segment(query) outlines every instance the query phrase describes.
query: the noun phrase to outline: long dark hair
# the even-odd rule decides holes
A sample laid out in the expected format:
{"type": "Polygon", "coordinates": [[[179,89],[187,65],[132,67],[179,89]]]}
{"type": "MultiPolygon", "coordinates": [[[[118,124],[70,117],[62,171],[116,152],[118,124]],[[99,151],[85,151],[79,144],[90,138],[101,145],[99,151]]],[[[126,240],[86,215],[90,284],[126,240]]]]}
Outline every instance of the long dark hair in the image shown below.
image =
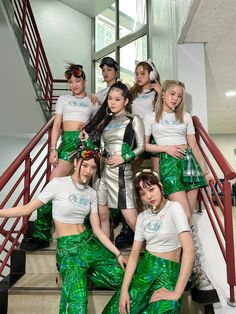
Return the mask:
{"type": "Polygon", "coordinates": [[[127,99],[129,98],[129,90],[127,86],[123,83],[119,81],[118,81],[112,85],[111,86],[108,92],[107,96],[99,110],[97,112],[87,125],[83,129],[88,133],[90,138],[96,146],[100,147],[100,138],[102,133],[104,129],[109,123],[111,120],[113,116],[111,112],[109,112],[108,103],[108,98],[109,94],[112,89],[120,89],[124,98],[127,99]]]}

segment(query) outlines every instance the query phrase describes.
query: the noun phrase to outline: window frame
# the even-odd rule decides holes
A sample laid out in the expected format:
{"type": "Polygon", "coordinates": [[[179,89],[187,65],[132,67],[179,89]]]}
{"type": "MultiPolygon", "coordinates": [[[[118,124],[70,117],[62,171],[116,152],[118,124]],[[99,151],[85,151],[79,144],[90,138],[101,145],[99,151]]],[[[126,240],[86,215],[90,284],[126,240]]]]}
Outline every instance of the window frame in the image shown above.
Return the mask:
{"type": "Polygon", "coordinates": [[[120,49],[125,46],[138,39],[146,35],[147,37],[147,55],[149,59],[150,53],[150,42],[149,38],[150,34],[149,23],[150,16],[149,7],[149,1],[151,0],[146,0],[146,13],[147,19],[146,24],[136,31],[132,32],[125,36],[119,39],[119,0],[115,0],[115,17],[116,15],[115,21],[116,25],[115,29],[115,42],[107,46],[96,52],[95,51],[95,39],[96,41],[95,33],[96,21],[94,17],[92,20],[92,57],[91,76],[92,80],[91,85],[92,90],[95,91],[95,63],[102,58],[112,53],[115,53],[117,63],[120,65],[120,49]]]}

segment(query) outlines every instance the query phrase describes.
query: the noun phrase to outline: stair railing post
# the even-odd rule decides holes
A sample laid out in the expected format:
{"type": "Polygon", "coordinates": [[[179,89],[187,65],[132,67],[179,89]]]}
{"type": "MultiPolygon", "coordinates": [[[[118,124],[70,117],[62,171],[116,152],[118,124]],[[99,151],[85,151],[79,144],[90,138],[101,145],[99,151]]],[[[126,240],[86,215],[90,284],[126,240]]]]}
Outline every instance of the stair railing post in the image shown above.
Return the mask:
{"type": "Polygon", "coordinates": [[[39,58],[40,52],[39,54],[40,50],[40,45],[38,39],[36,42],[36,49],[35,62],[36,78],[35,78],[37,83],[38,80],[39,70],[39,58]]]}
{"type": "MultiPolygon", "coordinates": [[[[28,156],[25,161],[25,171],[26,173],[24,179],[24,192],[23,203],[24,205],[28,203],[30,200],[30,189],[31,179],[30,181],[31,173],[31,160],[30,156],[28,156]]],[[[29,216],[23,216],[23,220],[24,232],[23,231],[24,235],[27,231],[28,226],[28,222],[29,216]]]]}
{"type": "Polygon", "coordinates": [[[23,4],[22,17],[22,42],[23,46],[25,44],[26,30],[26,22],[27,12],[28,0],[23,0],[23,4]]]}
{"type": "Polygon", "coordinates": [[[228,300],[228,304],[235,306],[236,306],[234,288],[236,284],[235,267],[234,246],[233,225],[232,208],[232,204],[231,189],[230,182],[225,178],[224,177],[223,188],[223,199],[225,210],[225,229],[226,261],[227,277],[227,281],[229,285],[230,292],[230,296],[228,300]]]}
{"type": "MultiPolygon", "coordinates": [[[[50,178],[51,172],[51,165],[49,161],[49,158],[47,158],[47,168],[46,181],[48,182],[50,178]]],[[[48,156],[50,156],[51,148],[51,135],[52,127],[48,132],[48,156]]]]}

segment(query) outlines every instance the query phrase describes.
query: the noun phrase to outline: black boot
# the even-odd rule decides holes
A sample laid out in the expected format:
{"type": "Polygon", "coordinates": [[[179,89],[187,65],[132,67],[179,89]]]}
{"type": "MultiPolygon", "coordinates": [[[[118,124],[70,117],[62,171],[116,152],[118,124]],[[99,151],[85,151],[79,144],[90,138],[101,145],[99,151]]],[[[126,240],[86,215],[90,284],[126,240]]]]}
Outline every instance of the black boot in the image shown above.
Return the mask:
{"type": "Polygon", "coordinates": [[[209,279],[204,271],[203,271],[200,258],[201,256],[201,252],[195,231],[193,225],[191,228],[193,241],[195,249],[195,259],[192,272],[190,279],[191,283],[191,292],[192,300],[199,303],[208,304],[217,303],[220,301],[216,290],[209,279]]]}
{"type": "Polygon", "coordinates": [[[29,237],[25,237],[22,241],[20,247],[22,249],[28,251],[34,251],[49,247],[50,245],[50,241],[45,240],[41,240],[37,238],[31,236],[29,237]]]}
{"type": "Polygon", "coordinates": [[[124,249],[130,248],[132,246],[134,237],[134,233],[127,223],[125,222],[124,222],[121,230],[119,234],[115,239],[115,244],[117,248],[121,250],[124,249]]]}

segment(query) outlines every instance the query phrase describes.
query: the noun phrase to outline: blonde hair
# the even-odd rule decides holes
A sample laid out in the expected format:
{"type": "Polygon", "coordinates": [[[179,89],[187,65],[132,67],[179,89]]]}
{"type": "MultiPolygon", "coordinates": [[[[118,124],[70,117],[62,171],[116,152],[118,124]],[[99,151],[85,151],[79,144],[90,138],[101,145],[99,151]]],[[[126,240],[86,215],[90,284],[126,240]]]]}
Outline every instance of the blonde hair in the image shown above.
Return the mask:
{"type": "Polygon", "coordinates": [[[176,109],[175,112],[176,120],[180,122],[181,123],[183,123],[183,119],[185,107],[184,100],[185,87],[184,83],[181,82],[176,80],[165,80],[162,85],[160,94],[155,105],[155,119],[158,124],[161,118],[162,118],[163,106],[163,94],[167,92],[167,90],[168,90],[174,86],[180,86],[182,89],[183,93],[183,97],[180,103],[176,109]]]}

